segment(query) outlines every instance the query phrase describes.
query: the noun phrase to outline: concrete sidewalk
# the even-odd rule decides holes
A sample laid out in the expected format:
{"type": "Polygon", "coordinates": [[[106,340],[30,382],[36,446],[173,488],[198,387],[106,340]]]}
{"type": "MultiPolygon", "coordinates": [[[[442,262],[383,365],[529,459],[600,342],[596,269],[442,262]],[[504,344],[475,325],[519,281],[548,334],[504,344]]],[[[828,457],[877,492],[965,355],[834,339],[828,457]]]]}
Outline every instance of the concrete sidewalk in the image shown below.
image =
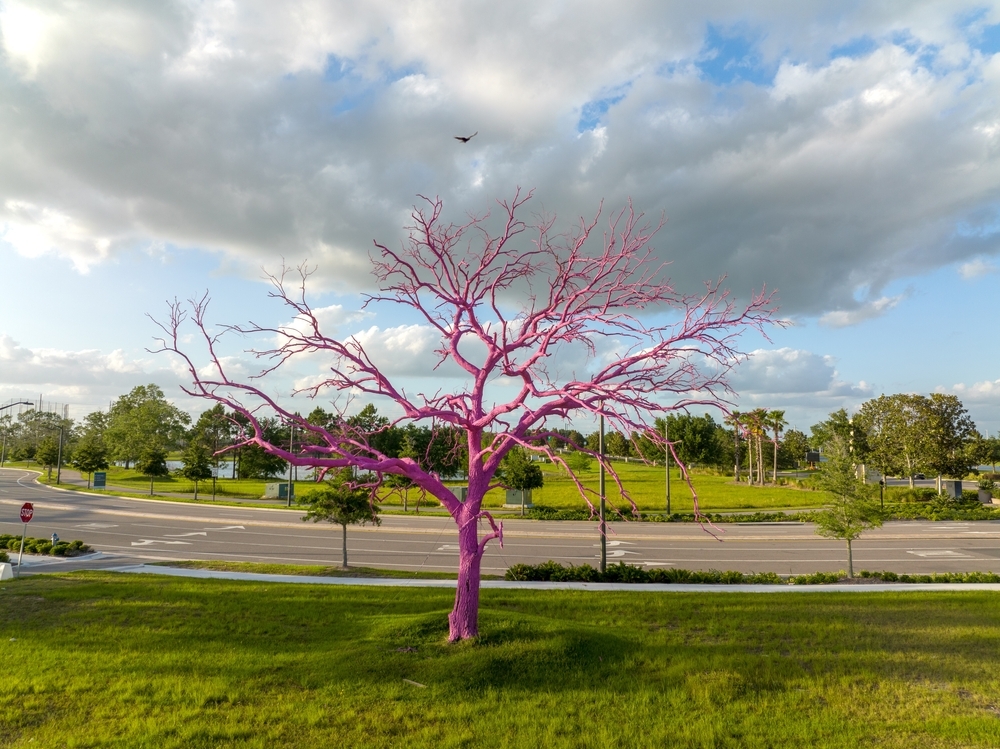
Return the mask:
{"type": "MultiPolygon", "coordinates": [[[[952,584],[900,583],[868,583],[813,585],[644,584],[510,581],[502,580],[484,580],[481,584],[482,589],[567,590],[606,592],[735,593],[751,593],[886,592],[933,592],[982,590],[1000,591],[1000,583],[956,583],[952,584]]],[[[142,564],[110,568],[106,571],[135,574],[155,574],[188,578],[237,580],[259,582],[328,585],[353,585],[383,587],[455,588],[456,580],[382,578],[320,577],[172,568],[142,564]]]]}

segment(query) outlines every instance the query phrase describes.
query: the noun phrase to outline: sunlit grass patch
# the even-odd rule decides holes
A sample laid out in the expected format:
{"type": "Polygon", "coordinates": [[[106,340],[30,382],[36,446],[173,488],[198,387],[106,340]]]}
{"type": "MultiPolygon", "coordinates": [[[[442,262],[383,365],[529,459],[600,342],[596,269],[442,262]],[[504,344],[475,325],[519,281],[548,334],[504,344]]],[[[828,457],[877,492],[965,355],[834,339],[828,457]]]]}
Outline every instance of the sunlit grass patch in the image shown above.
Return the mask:
{"type": "Polygon", "coordinates": [[[993,593],[942,593],[727,595],[484,590],[479,642],[446,645],[451,590],[308,586],[116,576],[110,572],[24,578],[0,589],[0,746],[447,746],[537,747],[756,746],[983,746],[1000,745],[1000,603],[993,593]]]}

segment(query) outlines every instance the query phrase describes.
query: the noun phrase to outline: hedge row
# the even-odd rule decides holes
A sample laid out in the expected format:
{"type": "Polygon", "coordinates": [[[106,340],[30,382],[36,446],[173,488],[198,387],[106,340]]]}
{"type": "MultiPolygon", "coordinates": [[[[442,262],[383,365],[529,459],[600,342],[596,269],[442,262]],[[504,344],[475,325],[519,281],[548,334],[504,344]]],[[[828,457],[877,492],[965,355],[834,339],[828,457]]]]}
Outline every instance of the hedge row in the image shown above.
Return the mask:
{"type": "MultiPolygon", "coordinates": [[[[885,520],[915,520],[919,519],[953,521],[971,521],[1000,519],[1000,506],[983,505],[977,499],[968,497],[958,500],[939,498],[935,493],[934,500],[887,504],[885,510],[885,520]]],[[[700,517],[713,523],[807,522],[813,521],[815,510],[793,513],[759,512],[735,514],[705,513],[700,517]]],[[[527,518],[539,520],[558,520],[597,521],[598,517],[585,510],[557,510],[551,507],[537,506],[525,514],[527,518]]],[[[695,522],[696,518],[693,513],[654,514],[638,513],[640,514],[609,512],[606,517],[607,522],[618,522],[624,520],[650,522],[695,522]]]]}
{"type": "MultiPolygon", "coordinates": [[[[755,512],[746,514],[728,514],[706,513],[701,516],[714,523],[721,523],[801,521],[808,518],[808,514],[789,514],[778,512],[755,512]]],[[[539,520],[563,520],[598,521],[597,514],[592,516],[588,510],[559,510],[550,507],[538,505],[525,513],[527,518],[539,520]]],[[[643,513],[635,514],[628,512],[620,514],[613,511],[606,514],[606,522],[632,521],[657,522],[695,522],[696,518],[693,513],[651,514],[643,513]]]]}
{"type": "MultiPolygon", "coordinates": [[[[508,568],[504,579],[512,581],[534,581],[614,583],[733,584],[812,585],[838,583],[847,579],[845,572],[827,573],[821,572],[796,576],[782,577],[773,572],[761,573],[747,573],[715,570],[697,571],[674,568],[661,568],[645,569],[622,562],[607,567],[604,573],[588,564],[577,566],[566,566],[551,560],[538,565],[516,564],[508,568]]],[[[912,575],[862,570],[857,576],[875,582],[924,583],[1000,583],[1000,575],[990,572],[949,573],[912,575]]]]}
{"type": "MultiPolygon", "coordinates": [[[[76,556],[92,552],[93,548],[78,539],[71,542],[60,541],[54,545],[47,539],[26,537],[24,541],[24,549],[25,553],[61,556],[76,556]]],[[[16,552],[20,550],[21,537],[17,535],[0,534],[0,549],[5,549],[16,552]]]]}
{"type": "Polygon", "coordinates": [[[508,568],[504,579],[518,581],[600,582],[635,583],[688,583],[743,584],[747,583],[782,584],[783,580],[776,573],[744,573],[733,571],[710,570],[705,572],[671,568],[656,568],[647,570],[623,562],[608,566],[604,573],[588,564],[577,566],[565,566],[551,560],[539,565],[516,564],[508,568]]]}

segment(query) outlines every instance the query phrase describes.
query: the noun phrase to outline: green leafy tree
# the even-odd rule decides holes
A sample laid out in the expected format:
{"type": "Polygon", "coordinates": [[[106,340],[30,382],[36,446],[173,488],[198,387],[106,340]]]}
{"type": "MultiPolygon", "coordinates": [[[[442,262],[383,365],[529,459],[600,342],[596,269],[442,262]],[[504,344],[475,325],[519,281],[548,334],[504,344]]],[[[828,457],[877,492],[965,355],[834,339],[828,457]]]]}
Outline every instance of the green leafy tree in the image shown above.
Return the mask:
{"type": "Polygon", "coordinates": [[[87,473],[87,488],[90,489],[92,475],[94,471],[106,470],[109,465],[107,451],[103,443],[95,434],[85,434],[75,448],[71,464],[83,473],[87,473]]]}
{"type": "Polygon", "coordinates": [[[144,452],[175,449],[180,446],[186,435],[190,417],[168,402],[160,388],[154,384],[136,387],[128,394],[120,397],[112,404],[104,436],[111,458],[124,463],[127,469],[144,452]]]}
{"type": "Polygon", "coordinates": [[[801,463],[805,461],[806,454],[810,447],[809,439],[801,430],[790,429],[785,434],[779,446],[778,457],[778,469],[798,469],[801,463]]]}
{"type": "Polygon", "coordinates": [[[606,454],[617,457],[629,457],[631,453],[629,441],[626,437],[619,432],[614,431],[605,435],[605,442],[606,454]]]}
{"type": "Polygon", "coordinates": [[[348,566],[347,525],[372,523],[376,525],[381,525],[376,506],[372,502],[369,490],[356,485],[350,467],[328,475],[320,487],[306,494],[301,501],[308,509],[303,521],[310,520],[314,522],[325,521],[338,524],[342,526],[343,551],[342,564],[345,570],[348,566]]]}
{"type": "Polygon", "coordinates": [[[828,449],[828,445],[838,438],[845,444],[849,444],[851,428],[850,418],[845,408],[831,413],[825,421],[816,424],[811,427],[812,438],[811,442],[818,449],[824,451],[828,449]]]}
{"type": "MultiPolygon", "coordinates": [[[[668,435],[678,459],[688,467],[705,466],[716,466],[721,464],[722,453],[716,434],[720,427],[714,420],[711,415],[707,413],[701,416],[686,414],[675,414],[667,417],[668,435]]],[[[661,437],[664,432],[663,419],[655,419],[655,428],[661,437]]],[[[659,460],[663,460],[663,450],[661,446],[659,460]]]]}
{"type": "Polygon", "coordinates": [[[848,558],[848,577],[853,579],[853,559],[852,542],[861,536],[864,531],[882,525],[882,517],[878,503],[873,500],[874,486],[862,484],[857,475],[857,465],[853,462],[847,445],[838,435],[826,442],[826,460],[817,478],[817,487],[832,494],[832,503],[828,508],[814,515],[818,534],[828,538],[842,539],[846,542],[848,558]]]}
{"type": "MultiPolygon", "coordinates": [[[[574,474],[578,474],[591,468],[593,461],[588,453],[576,451],[574,451],[565,456],[565,462],[567,466],[574,474]]],[[[539,474],[541,472],[539,467],[539,474]]]]}
{"type": "Polygon", "coordinates": [[[986,438],[986,448],[984,458],[984,462],[991,464],[993,473],[996,474],[996,465],[1000,458],[1000,437],[995,436],[986,438]]]}
{"type": "Polygon", "coordinates": [[[52,473],[52,469],[57,463],[59,456],[59,448],[58,437],[52,436],[47,436],[39,444],[34,457],[37,463],[47,468],[48,474],[48,478],[51,479],[52,473]]]}
{"type": "MultiPolygon", "coordinates": [[[[514,448],[506,455],[501,463],[500,480],[512,489],[521,492],[521,514],[524,515],[525,492],[532,489],[542,488],[544,481],[542,472],[539,466],[531,461],[525,450],[518,448],[514,448]]],[[[574,451],[569,456],[583,455],[574,451]]]]}
{"type": "Polygon", "coordinates": [[[939,476],[962,478],[973,470],[978,464],[974,453],[966,448],[980,436],[973,421],[957,396],[938,393],[934,393],[924,400],[925,416],[925,427],[927,436],[925,462],[928,468],[939,476]]]}
{"type": "Polygon", "coordinates": [[[181,475],[187,479],[194,482],[194,498],[197,502],[200,481],[213,477],[212,453],[201,439],[195,439],[190,441],[182,455],[183,465],[180,471],[181,475]]]}
{"type": "Polygon", "coordinates": [[[135,469],[150,479],[150,495],[153,495],[154,483],[154,478],[168,476],[169,472],[166,461],[167,457],[166,451],[157,447],[148,447],[140,454],[135,461],[135,469]]]}

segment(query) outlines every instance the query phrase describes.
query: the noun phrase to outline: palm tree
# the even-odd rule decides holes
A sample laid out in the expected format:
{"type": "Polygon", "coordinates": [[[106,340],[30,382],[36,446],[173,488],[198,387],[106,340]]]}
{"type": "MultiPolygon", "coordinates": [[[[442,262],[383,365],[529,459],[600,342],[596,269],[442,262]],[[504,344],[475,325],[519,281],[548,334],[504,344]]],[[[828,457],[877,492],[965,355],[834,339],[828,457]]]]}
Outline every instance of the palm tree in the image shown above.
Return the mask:
{"type": "Polygon", "coordinates": [[[774,436],[773,443],[773,465],[772,482],[777,485],[777,461],[779,438],[780,433],[787,424],[785,418],[785,412],[782,410],[771,410],[767,415],[768,424],[773,431],[774,436]]]}

